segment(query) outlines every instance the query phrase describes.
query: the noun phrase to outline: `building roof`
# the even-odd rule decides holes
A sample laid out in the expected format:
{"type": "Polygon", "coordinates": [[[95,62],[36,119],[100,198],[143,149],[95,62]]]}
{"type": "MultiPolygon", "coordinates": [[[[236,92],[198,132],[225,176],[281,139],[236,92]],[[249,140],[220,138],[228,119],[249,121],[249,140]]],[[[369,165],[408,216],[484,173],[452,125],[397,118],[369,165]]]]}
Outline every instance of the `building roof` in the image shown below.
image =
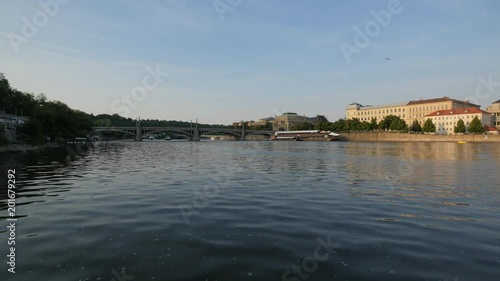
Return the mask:
{"type": "Polygon", "coordinates": [[[484,129],[487,131],[493,132],[498,131],[496,128],[489,126],[484,126],[484,129]]]}
{"type": "Polygon", "coordinates": [[[476,114],[480,113],[485,114],[492,114],[475,107],[471,107],[469,108],[459,108],[443,110],[436,111],[426,115],[426,117],[441,116],[459,115],[464,114],[476,114]]]}
{"type": "Polygon", "coordinates": [[[498,103],[500,103],[500,100],[496,100],[498,101],[493,102],[493,104],[498,103]]]}
{"type": "Polygon", "coordinates": [[[364,106],[358,103],[352,103],[348,105],[346,109],[358,109],[364,106]]]}
{"type": "Polygon", "coordinates": [[[361,107],[360,110],[371,110],[380,108],[395,107],[402,106],[406,106],[407,104],[407,102],[401,102],[399,103],[386,104],[378,105],[369,105],[361,107]]]}
{"type": "Polygon", "coordinates": [[[414,105],[430,103],[441,102],[448,101],[452,101],[458,103],[464,104],[468,104],[472,106],[476,106],[479,107],[479,105],[474,104],[469,101],[464,101],[448,98],[450,97],[444,96],[446,97],[439,98],[427,99],[423,99],[415,101],[411,101],[406,104],[409,105],[414,105]]]}
{"type": "Polygon", "coordinates": [[[275,119],[275,117],[265,117],[267,118],[262,118],[258,120],[260,121],[274,121],[275,119]]]}

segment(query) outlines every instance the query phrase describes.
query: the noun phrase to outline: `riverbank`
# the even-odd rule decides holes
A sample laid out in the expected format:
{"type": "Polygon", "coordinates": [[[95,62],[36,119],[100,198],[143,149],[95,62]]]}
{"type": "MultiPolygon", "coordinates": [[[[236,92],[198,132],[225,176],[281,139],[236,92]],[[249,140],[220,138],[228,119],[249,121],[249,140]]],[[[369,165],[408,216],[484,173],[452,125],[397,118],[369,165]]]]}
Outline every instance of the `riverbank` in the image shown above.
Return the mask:
{"type": "Polygon", "coordinates": [[[348,141],[359,142],[454,142],[463,141],[471,143],[500,142],[500,135],[437,135],[415,134],[402,133],[384,132],[353,132],[349,133],[341,133],[343,139],[348,141]]]}
{"type": "Polygon", "coordinates": [[[34,151],[51,148],[56,148],[61,147],[64,145],[51,143],[51,144],[36,145],[24,144],[11,144],[4,146],[0,146],[0,153],[14,153],[25,152],[34,151]]]}

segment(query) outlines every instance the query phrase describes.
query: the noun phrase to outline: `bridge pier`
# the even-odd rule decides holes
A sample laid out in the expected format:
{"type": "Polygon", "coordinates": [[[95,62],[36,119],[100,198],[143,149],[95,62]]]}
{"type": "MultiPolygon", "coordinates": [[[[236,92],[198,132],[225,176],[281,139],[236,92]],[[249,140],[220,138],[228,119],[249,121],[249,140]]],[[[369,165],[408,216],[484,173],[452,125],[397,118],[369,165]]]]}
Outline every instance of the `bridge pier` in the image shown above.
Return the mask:
{"type": "Polygon", "coordinates": [[[196,126],[194,130],[194,135],[188,139],[191,141],[200,141],[201,139],[200,135],[200,131],[198,127],[198,123],[196,123],[196,126]]]}
{"type": "Polygon", "coordinates": [[[242,126],[241,134],[239,140],[241,141],[245,141],[246,139],[245,124],[246,123],[242,120],[241,122],[242,126]]]}
{"type": "Polygon", "coordinates": [[[136,132],[135,141],[142,141],[142,129],[140,123],[140,118],[136,123],[136,132]]]}

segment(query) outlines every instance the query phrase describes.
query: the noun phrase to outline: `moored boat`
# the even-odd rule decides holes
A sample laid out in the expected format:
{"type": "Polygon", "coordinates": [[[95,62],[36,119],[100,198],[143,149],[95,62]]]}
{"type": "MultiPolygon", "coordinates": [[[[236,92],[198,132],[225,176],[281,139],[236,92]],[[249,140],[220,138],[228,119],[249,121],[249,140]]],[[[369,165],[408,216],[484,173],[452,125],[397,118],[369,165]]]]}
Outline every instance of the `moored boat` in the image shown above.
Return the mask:
{"type": "Polygon", "coordinates": [[[339,134],[328,131],[310,130],[302,130],[298,131],[280,131],[276,132],[271,136],[271,140],[278,141],[284,140],[291,141],[332,141],[337,140],[340,138],[339,134]]]}

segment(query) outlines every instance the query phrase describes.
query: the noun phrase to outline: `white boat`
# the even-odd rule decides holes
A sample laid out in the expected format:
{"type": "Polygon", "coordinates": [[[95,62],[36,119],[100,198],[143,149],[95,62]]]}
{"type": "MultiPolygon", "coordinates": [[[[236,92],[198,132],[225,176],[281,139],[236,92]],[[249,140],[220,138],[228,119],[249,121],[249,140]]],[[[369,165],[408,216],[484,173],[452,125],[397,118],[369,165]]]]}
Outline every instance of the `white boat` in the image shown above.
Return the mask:
{"type": "Polygon", "coordinates": [[[340,134],[339,134],[332,132],[330,133],[327,135],[326,134],[327,141],[331,141],[338,140],[340,138],[340,134]]]}
{"type": "Polygon", "coordinates": [[[171,140],[171,137],[169,136],[167,136],[163,139],[166,140],[171,140]]]}

